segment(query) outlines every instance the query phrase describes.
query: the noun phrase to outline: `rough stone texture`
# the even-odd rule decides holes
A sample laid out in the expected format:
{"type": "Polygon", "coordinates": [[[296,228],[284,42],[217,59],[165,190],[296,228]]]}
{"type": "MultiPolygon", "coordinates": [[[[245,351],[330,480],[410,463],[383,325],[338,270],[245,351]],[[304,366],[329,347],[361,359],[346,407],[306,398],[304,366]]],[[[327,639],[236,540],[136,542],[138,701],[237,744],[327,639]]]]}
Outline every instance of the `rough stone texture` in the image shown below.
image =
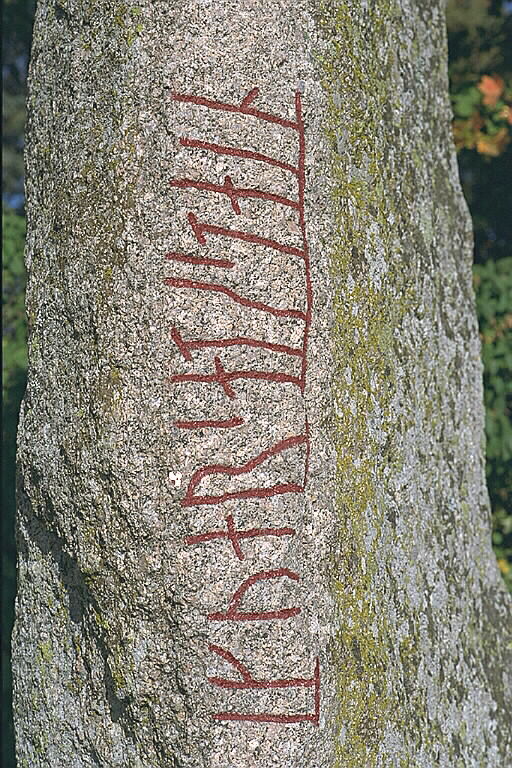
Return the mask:
{"type": "Polygon", "coordinates": [[[30,371],[19,431],[19,584],[13,646],[15,719],[19,767],[195,768],[504,767],[511,758],[510,607],[491,552],[488,502],[484,483],[481,366],[471,283],[470,222],[459,188],[450,134],[443,7],[438,0],[308,2],[271,0],[113,3],[108,0],[39,1],[31,68],[27,165],[30,371]],[[254,302],[304,313],[308,300],[301,212],[276,200],[228,196],[226,175],[234,186],[300,200],[300,131],[251,115],[251,108],[296,121],[295,98],[301,100],[305,137],[304,212],[313,294],[304,392],[298,384],[302,357],[256,345],[202,346],[180,353],[173,327],[186,342],[245,338],[301,349],[304,320],[263,311],[254,302]],[[320,665],[320,706],[317,726],[313,685],[231,689],[207,681],[210,676],[240,682],[242,675],[219,649],[232,653],[254,680],[313,679],[317,657],[320,665]],[[246,621],[208,620],[208,614],[226,611],[235,592],[252,573],[288,571],[249,587],[238,610],[257,612],[296,608],[294,616],[246,621]],[[293,534],[244,538],[237,543],[224,538],[190,544],[186,537],[227,529],[228,518],[238,530],[291,527],[293,534]],[[262,460],[243,473],[210,472],[201,478],[193,493],[205,497],[239,493],[239,497],[186,506],[194,471],[211,464],[243,468],[258,455],[262,460]],[[299,172],[263,162],[179,143],[185,138],[269,155],[299,172]],[[199,243],[187,214],[206,224],[278,241],[289,251],[208,230],[199,243]],[[215,720],[223,712],[310,716],[292,723],[215,720]],[[215,374],[215,356],[226,371],[250,372],[234,381],[173,381],[173,376],[215,374]],[[244,110],[227,111],[175,98],[179,93],[239,106],[252,88],[260,89],[244,110]],[[240,426],[185,428],[175,422],[242,419],[240,426]],[[165,259],[175,251],[194,259],[230,259],[232,267],[165,259]],[[289,492],[245,497],[240,492],[293,484],[289,492]],[[170,184],[179,178],[218,186],[208,190],[170,184]],[[286,381],[250,377],[257,371],[284,373],[286,381]],[[192,286],[184,281],[223,285],[232,294],[192,286]],[[293,436],[303,437],[272,455],[261,454],[293,436]]]}

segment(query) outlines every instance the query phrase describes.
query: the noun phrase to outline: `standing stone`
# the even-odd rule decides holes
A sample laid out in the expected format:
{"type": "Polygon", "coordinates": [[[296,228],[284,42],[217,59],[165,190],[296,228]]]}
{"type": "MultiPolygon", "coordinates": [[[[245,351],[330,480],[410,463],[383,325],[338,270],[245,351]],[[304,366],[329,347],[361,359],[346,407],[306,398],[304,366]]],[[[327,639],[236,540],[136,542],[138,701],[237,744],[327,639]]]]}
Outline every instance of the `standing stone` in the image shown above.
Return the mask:
{"type": "Polygon", "coordinates": [[[119,5],[110,0],[39,0],[30,75],[27,171],[30,368],[19,433],[19,583],[13,644],[15,719],[19,768],[371,768],[379,766],[504,768],[510,758],[510,606],[493,559],[484,475],[481,364],[471,279],[470,221],[460,190],[450,129],[442,0],[337,0],[140,0],[119,5]]]}

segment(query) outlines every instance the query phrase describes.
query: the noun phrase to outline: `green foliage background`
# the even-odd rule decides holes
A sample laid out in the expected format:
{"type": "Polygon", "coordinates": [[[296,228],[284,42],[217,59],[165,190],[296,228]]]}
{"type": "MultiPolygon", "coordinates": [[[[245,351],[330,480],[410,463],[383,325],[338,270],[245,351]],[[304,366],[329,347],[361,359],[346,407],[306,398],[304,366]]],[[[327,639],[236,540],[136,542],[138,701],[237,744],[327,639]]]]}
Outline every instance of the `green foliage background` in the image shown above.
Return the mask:
{"type": "Polygon", "coordinates": [[[2,567],[1,582],[2,587],[1,616],[2,635],[1,642],[2,682],[2,757],[0,764],[8,768],[14,768],[11,707],[10,636],[13,620],[13,603],[16,587],[15,562],[16,558],[13,526],[15,507],[15,454],[17,421],[20,403],[24,392],[26,376],[26,322],[24,306],[25,273],[23,259],[25,219],[11,210],[2,214],[3,244],[3,261],[2,274],[3,292],[2,301],[3,323],[2,350],[2,388],[3,408],[2,431],[3,448],[2,453],[2,468],[1,563],[2,567]]]}
{"type": "MultiPolygon", "coordinates": [[[[454,126],[462,185],[473,217],[475,240],[475,262],[474,273],[484,366],[487,445],[487,479],[493,514],[493,543],[503,577],[512,591],[512,218],[512,145],[509,125],[503,109],[512,101],[512,3],[499,0],[449,0],[447,10],[450,56],[450,82],[455,121],[454,126]],[[504,82],[497,104],[486,104],[478,86],[483,75],[496,76],[504,82]]],[[[25,227],[23,207],[23,129],[25,117],[26,70],[30,45],[34,0],[4,0],[3,13],[3,270],[3,358],[2,381],[3,398],[2,549],[2,765],[7,768],[15,767],[11,715],[10,639],[15,589],[15,556],[14,533],[15,443],[18,414],[26,377],[26,320],[24,308],[25,272],[23,262],[25,227]]]]}

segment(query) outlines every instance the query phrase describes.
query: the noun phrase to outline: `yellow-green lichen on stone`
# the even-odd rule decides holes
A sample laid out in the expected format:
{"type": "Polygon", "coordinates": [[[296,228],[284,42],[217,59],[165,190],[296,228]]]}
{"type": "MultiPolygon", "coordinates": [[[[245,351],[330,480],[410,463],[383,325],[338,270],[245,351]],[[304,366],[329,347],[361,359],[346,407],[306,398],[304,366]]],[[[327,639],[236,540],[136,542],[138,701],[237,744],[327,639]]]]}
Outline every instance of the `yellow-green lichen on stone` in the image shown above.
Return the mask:
{"type": "MultiPolygon", "coordinates": [[[[341,531],[341,559],[336,590],[340,607],[339,652],[338,666],[339,724],[338,760],[340,766],[375,766],[385,726],[398,707],[388,689],[390,658],[385,613],[379,610],[380,597],[373,580],[378,566],[375,554],[381,535],[380,522],[384,513],[379,491],[383,481],[383,451],[386,443],[394,376],[393,335],[411,301],[393,264],[394,249],[400,245],[393,219],[398,222],[391,195],[384,193],[388,187],[378,126],[388,100],[382,63],[361,55],[362,41],[345,4],[338,4],[336,13],[328,19],[336,25],[336,41],[330,57],[322,60],[330,107],[327,128],[333,152],[333,202],[337,218],[337,229],[332,256],[332,278],[336,288],[334,354],[335,362],[336,444],[338,459],[337,501],[341,531]],[[371,262],[378,259],[381,273],[372,280],[371,262]],[[378,425],[380,436],[368,428],[372,418],[378,425]]],[[[378,4],[370,15],[366,27],[376,39],[381,37],[390,14],[378,4]]],[[[389,68],[394,54],[389,46],[384,69],[389,68]]],[[[375,49],[374,41],[367,41],[368,46],[375,49]]]]}
{"type": "MultiPolygon", "coordinates": [[[[432,718],[431,680],[422,659],[429,644],[434,657],[440,653],[435,639],[440,631],[421,596],[446,576],[423,571],[423,562],[414,561],[414,531],[403,513],[402,488],[398,493],[396,479],[410,474],[409,464],[413,456],[404,449],[403,440],[414,433],[421,413],[423,434],[446,429],[446,403],[454,382],[437,362],[431,369],[438,317],[444,310],[435,297],[460,280],[462,292],[469,273],[464,259],[454,280],[440,232],[460,243],[466,220],[459,189],[453,184],[454,164],[449,132],[445,74],[438,64],[426,76],[424,68],[446,54],[443,15],[434,7],[426,9],[412,32],[405,9],[392,1],[362,4],[345,1],[323,4],[318,18],[325,35],[318,62],[328,105],[325,129],[331,149],[332,201],[336,220],[331,255],[335,315],[333,332],[335,424],[334,435],[338,458],[337,489],[341,555],[335,571],[340,623],[337,650],[339,713],[337,748],[339,768],[419,765],[419,754],[454,760],[459,745],[473,738],[463,719],[450,733],[432,718]],[[423,397],[414,392],[419,382],[434,379],[423,397]],[[401,569],[409,575],[406,590],[394,575],[401,569]],[[403,51],[417,51],[416,73],[403,51]],[[396,554],[388,549],[394,538],[396,554]],[[392,593],[403,589],[398,601],[392,593]]],[[[425,530],[424,541],[438,548],[437,563],[443,570],[445,523],[438,521],[425,530]]],[[[430,459],[423,461],[420,496],[438,484],[430,459]]],[[[442,676],[436,682],[443,697],[446,691],[442,676]]],[[[464,483],[460,486],[462,498],[470,492],[464,483]]],[[[452,649],[456,667],[459,645],[452,649]]],[[[458,581],[452,591],[461,595],[458,581]]],[[[466,507],[461,500],[461,519],[466,507]]]]}

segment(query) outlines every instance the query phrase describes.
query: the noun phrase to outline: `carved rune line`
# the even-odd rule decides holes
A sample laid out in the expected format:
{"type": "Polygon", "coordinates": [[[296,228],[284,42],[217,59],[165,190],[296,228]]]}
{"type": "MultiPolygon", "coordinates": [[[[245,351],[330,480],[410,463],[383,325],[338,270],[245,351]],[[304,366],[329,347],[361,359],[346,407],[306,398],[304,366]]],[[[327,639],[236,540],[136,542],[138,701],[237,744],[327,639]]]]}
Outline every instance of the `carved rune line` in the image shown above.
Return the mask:
{"type": "MultiPolygon", "coordinates": [[[[300,360],[300,375],[295,375],[273,370],[226,370],[218,354],[214,355],[212,373],[177,373],[169,378],[172,384],[202,383],[218,385],[228,399],[237,400],[236,382],[244,380],[266,381],[295,386],[303,393],[306,384],[308,339],[311,325],[313,299],[310,262],[304,211],[305,179],[305,135],[300,91],[295,93],[295,120],[289,120],[253,107],[259,92],[255,87],[236,105],[187,94],[172,93],[173,100],[224,112],[253,117],[295,131],[298,139],[297,165],[293,165],[267,154],[187,137],[180,138],[180,145],[186,149],[251,160],[291,173],[297,181],[297,200],[259,189],[238,187],[227,174],[222,184],[187,178],[171,179],[170,187],[210,192],[228,197],[234,214],[241,215],[240,200],[257,199],[290,208],[298,212],[301,247],[294,247],[262,235],[205,222],[189,211],[187,219],[194,237],[201,246],[207,246],[209,237],[246,242],[270,249],[278,253],[299,258],[304,267],[305,309],[281,308],[243,296],[222,283],[171,276],[165,278],[165,284],[174,289],[221,294],[231,301],[252,310],[283,318],[292,318],[303,323],[302,342],[299,348],[245,336],[204,339],[184,338],[178,327],[171,327],[171,338],[185,360],[191,363],[193,350],[220,350],[230,347],[249,347],[262,349],[300,360]]],[[[304,432],[278,441],[240,465],[211,464],[198,468],[192,475],[181,503],[183,507],[219,505],[234,499],[262,499],[283,494],[304,492],[308,475],[310,443],[307,419],[304,432]],[[294,447],[304,449],[304,476],[302,482],[287,480],[266,486],[249,485],[239,490],[213,494],[201,491],[201,483],[211,477],[247,477],[259,466],[294,447]]],[[[214,676],[207,679],[216,687],[234,690],[261,689],[312,688],[314,695],[314,713],[283,714],[267,713],[215,712],[212,719],[224,721],[245,721],[288,724],[306,722],[319,726],[320,706],[320,661],[316,659],[313,677],[266,680],[255,679],[244,664],[220,646],[210,644],[209,650],[228,663],[240,674],[240,681],[214,676]]],[[[231,596],[227,609],[210,613],[207,618],[213,622],[266,621],[292,619],[302,612],[298,606],[267,610],[245,611],[240,607],[245,595],[255,584],[284,578],[299,582],[300,575],[286,568],[255,572],[243,581],[231,596]]],[[[269,536],[278,537],[295,536],[295,529],[290,527],[263,527],[238,530],[231,513],[225,519],[227,529],[209,531],[185,537],[188,546],[221,540],[227,540],[239,562],[246,558],[241,545],[244,540],[269,536]]],[[[221,419],[176,420],[174,426],[184,430],[213,429],[236,429],[245,423],[241,417],[221,419]]],[[[235,266],[233,259],[189,255],[178,251],[165,254],[166,260],[229,270],[235,266]]]]}

